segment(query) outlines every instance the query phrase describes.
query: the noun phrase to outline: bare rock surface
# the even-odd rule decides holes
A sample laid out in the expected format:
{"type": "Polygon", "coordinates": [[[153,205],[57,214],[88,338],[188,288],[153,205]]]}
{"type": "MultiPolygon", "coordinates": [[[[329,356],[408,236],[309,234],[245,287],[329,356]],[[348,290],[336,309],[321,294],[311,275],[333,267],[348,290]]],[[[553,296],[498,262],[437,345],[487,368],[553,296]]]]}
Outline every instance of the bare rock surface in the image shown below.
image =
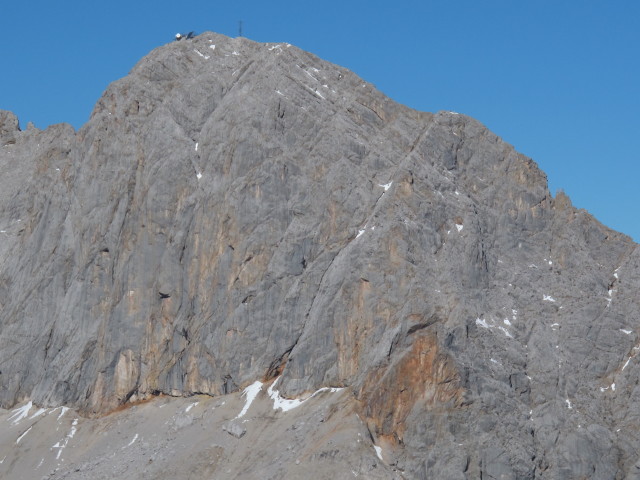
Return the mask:
{"type": "MultiPolygon", "coordinates": [[[[108,412],[153,397],[207,395],[212,404],[251,385],[276,379],[283,398],[301,398],[322,388],[348,388],[345,404],[363,423],[371,444],[379,447],[386,466],[379,478],[521,479],[640,478],[639,398],[640,253],[630,238],[604,227],[560,192],[554,199],[538,166],[470,117],[451,112],[423,113],[395,103],[350,72],[287,44],[265,44],[208,33],[155,49],[102,95],[88,123],[77,132],[67,125],[21,131],[13,113],[0,112],[0,405],[8,410],[29,401],[41,408],[71,407],[85,417],[100,417],[90,428],[125,414],[108,412]]],[[[343,465],[366,465],[368,478],[377,478],[367,456],[341,439],[335,454],[313,457],[321,474],[344,479],[343,465]]],[[[175,443],[181,463],[219,457],[231,471],[226,478],[253,478],[240,469],[271,460],[229,455],[208,440],[193,460],[175,443]]],[[[210,434],[221,442],[247,442],[255,434],[236,419],[212,416],[210,434]]],[[[132,476],[88,446],[79,471],[96,478],[132,476]]],[[[295,464],[294,454],[269,463],[267,478],[295,478],[295,464]]],[[[171,419],[171,429],[195,431],[200,420],[185,414],[171,419]]],[[[141,423],[158,399],[125,413],[141,423]]],[[[274,425],[272,447],[282,453],[288,442],[274,425]]],[[[68,468],[50,478],[86,478],[68,468]]],[[[201,478],[222,471],[203,463],[201,478]]],[[[310,437],[324,442],[321,431],[309,430],[310,437]]],[[[136,463],[137,479],[149,472],[136,463]]],[[[150,444],[142,454],[152,457],[155,447],[150,444]]]]}

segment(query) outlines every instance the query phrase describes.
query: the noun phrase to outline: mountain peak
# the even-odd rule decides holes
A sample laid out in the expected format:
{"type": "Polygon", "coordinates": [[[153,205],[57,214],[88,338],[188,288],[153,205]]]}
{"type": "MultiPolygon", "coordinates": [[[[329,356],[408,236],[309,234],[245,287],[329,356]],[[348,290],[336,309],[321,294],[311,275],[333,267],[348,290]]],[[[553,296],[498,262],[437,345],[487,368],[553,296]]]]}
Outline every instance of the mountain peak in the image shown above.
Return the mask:
{"type": "Polygon", "coordinates": [[[375,446],[384,445],[384,461],[403,469],[407,478],[481,476],[532,478],[537,471],[606,472],[636,462],[622,444],[635,445],[633,423],[619,423],[634,407],[624,400],[637,380],[634,358],[639,263],[634,243],[574,208],[562,193],[554,199],[538,166],[470,117],[452,112],[424,113],[395,103],[354,74],[287,44],[264,44],[207,33],[159,47],[139,62],[128,76],[111,84],[97,103],[88,123],[77,132],[65,125],[18,135],[16,117],[2,113],[0,162],[4,197],[0,226],[6,238],[0,251],[0,351],[3,355],[0,402],[5,409],[27,399],[42,407],[70,406],[90,417],[160,396],[232,395],[251,385],[278,379],[279,396],[302,399],[324,388],[347,388],[351,395],[348,406],[363,421],[375,446]],[[617,392],[599,390],[615,383],[617,392]]]}

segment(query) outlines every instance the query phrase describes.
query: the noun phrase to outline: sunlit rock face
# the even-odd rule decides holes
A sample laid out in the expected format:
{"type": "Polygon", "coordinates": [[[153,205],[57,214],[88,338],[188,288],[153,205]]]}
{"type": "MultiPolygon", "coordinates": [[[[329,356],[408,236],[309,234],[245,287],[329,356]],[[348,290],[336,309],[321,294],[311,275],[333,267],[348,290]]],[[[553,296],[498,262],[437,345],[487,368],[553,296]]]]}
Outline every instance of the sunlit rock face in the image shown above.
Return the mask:
{"type": "Polygon", "coordinates": [[[352,73],[287,44],[264,44],[207,33],[160,47],[139,62],[128,76],[110,85],[96,106],[88,123],[77,132],[67,125],[20,131],[16,117],[0,111],[0,403],[5,409],[29,401],[41,407],[70,406],[86,416],[97,416],[155,396],[226,395],[277,377],[281,398],[301,398],[325,387],[347,389],[349,409],[367,426],[370,441],[383,451],[380,458],[407,478],[633,478],[637,473],[638,384],[640,252],[629,238],[604,227],[560,193],[553,199],[539,167],[474,120],[454,112],[424,113],[397,104],[352,73]]]}

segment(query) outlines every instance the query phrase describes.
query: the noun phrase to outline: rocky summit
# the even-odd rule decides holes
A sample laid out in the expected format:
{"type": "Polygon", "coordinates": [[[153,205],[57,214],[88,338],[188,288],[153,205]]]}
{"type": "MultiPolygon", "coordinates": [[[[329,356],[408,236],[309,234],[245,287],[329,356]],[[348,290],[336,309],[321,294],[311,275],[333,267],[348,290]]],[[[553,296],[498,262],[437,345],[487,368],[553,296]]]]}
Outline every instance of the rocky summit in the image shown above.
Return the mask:
{"type": "Polygon", "coordinates": [[[288,44],[267,44],[207,33],[156,48],[125,77],[110,85],[80,131],[64,124],[21,131],[13,113],[0,111],[0,407],[1,478],[190,478],[607,479],[640,478],[640,296],[640,252],[633,240],[602,225],[560,192],[554,198],[539,167],[472,118],[452,112],[424,113],[396,103],[350,72],[288,44]]]}

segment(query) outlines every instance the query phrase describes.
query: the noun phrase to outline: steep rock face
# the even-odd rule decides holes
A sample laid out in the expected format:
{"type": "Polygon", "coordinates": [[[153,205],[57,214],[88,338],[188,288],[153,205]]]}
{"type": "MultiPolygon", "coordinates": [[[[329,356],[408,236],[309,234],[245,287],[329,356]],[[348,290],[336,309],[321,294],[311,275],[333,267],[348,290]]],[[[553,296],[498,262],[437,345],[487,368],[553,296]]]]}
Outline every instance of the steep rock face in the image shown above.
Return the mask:
{"type": "Polygon", "coordinates": [[[639,442],[635,437],[637,382],[639,253],[631,239],[605,228],[561,194],[552,199],[543,172],[473,119],[451,112],[421,113],[397,104],[348,71],[285,44],[263,44],[208,33],[156,49],[104,93],[87,124],[77,132],[65,125],[19,131],[16,117],[6,111],[0,117],[1,212],[0,281],[0,403],[5,408],[28,398],[43,406],[72,405],[90,415],[105,413],[124,403],[155,395],[226,394],[257,380],[281,377],[282,394],[295,396],[326,386],[347,386],[374,439],[385,448],[386,458],[411,478],[633,478],[639,442]]]}

